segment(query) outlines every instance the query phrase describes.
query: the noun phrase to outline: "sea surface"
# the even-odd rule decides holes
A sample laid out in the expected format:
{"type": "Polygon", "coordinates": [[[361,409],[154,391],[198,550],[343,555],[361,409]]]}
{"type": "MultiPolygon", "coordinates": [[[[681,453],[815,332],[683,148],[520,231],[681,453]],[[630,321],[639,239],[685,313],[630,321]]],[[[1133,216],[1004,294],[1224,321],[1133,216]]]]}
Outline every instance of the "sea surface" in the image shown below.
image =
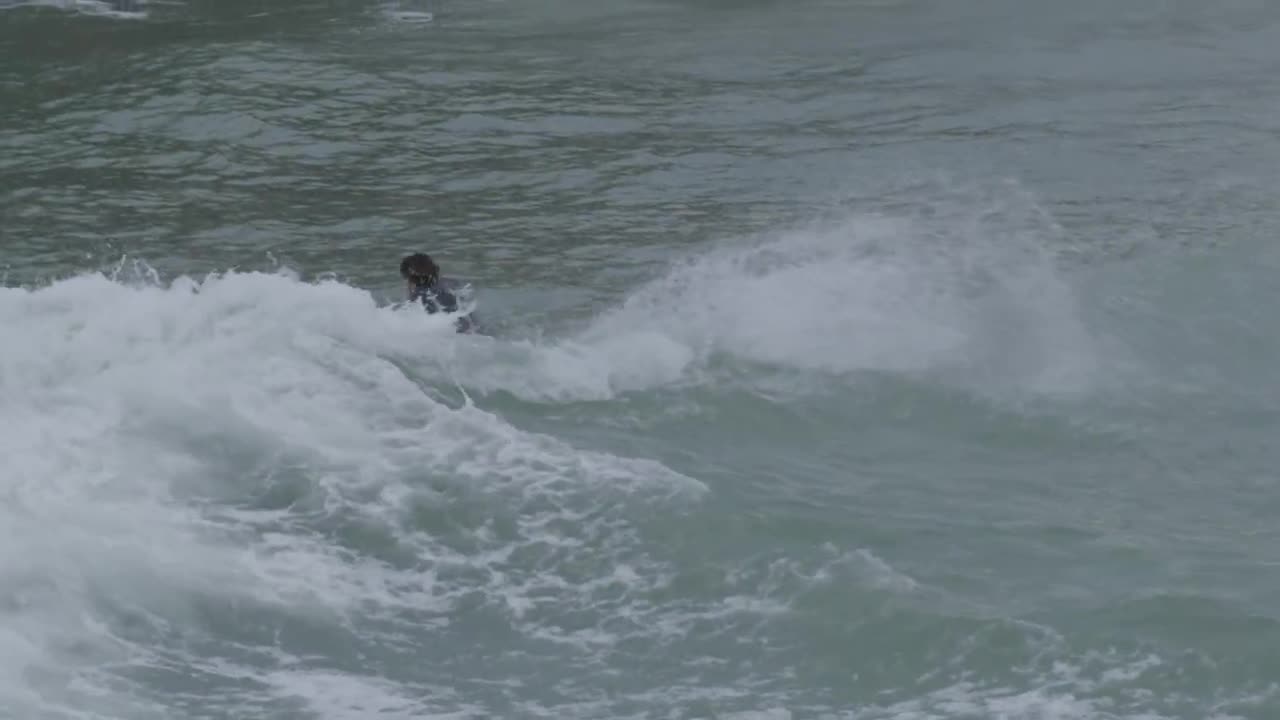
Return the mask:
{"type": "Polygon", "coordinates": [[[483,720],[1276,720],[1280,712],[1280,4],[1269,0],[736,0],[0,0],[0,718],[7,720],[483,720]],[[455,334],[448,318],[406,306],[397,264],[409,252],[429,252],[460,283],[484,334],[455,334]]]}

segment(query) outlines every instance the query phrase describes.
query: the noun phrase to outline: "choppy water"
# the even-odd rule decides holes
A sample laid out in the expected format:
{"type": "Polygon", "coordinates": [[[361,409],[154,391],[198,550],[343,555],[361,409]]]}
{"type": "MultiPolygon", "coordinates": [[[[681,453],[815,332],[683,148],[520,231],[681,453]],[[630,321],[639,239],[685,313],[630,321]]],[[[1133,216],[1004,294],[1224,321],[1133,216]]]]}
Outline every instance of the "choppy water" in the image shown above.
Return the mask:
{"type": "Polygon", "coordinates": [[[1263,720],[1280,716],[1280,497],[1277,182],[1280,177],[1280,6],[1266,2],[611,2],[100,2],[0,3],[0,533],[0,718],[716,718],[739,720],[1263,720]],[[415,249],[435,253],[449,275],[470,281],[489,336],[455,336],[444,319],[399,309],[398,258],[415,249]]]}

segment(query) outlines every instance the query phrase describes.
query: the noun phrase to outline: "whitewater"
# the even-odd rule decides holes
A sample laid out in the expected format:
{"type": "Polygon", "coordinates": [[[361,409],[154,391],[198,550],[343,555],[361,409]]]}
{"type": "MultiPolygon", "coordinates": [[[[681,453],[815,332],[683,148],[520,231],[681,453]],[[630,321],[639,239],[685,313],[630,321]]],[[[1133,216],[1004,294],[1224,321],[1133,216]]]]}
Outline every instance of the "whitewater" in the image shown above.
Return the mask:
{"type": "Polygon", "coordinates": [[[1276,233],[1278,8],[1249,0],[1204,4],[857,2],[460,2],[0,2],[0,720],[617,718],[667,720],[1271,720],[1280,715],[1280,535],[1276,530],[1280,383],[1276,233]],[[450,318],[407,305],[396,265],[409,252],[431,252],[448,278],[466,283],[485,334],[455,334],[450,318]]]}

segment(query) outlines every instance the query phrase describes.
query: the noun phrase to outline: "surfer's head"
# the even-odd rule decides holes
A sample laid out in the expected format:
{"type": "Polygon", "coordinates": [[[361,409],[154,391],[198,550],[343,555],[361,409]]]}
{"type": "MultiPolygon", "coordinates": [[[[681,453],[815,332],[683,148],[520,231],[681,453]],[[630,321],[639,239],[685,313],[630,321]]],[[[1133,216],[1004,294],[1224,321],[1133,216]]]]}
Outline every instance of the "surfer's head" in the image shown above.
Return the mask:
{"type": "Polygon", "coordinates": [[[408,283],[411,291],[418,288],[432,287],[438,281],[440,271],[439,267],[430,256],[422,253],[415,253],[404,258],[400,265],[400,274],[408,283]]]}

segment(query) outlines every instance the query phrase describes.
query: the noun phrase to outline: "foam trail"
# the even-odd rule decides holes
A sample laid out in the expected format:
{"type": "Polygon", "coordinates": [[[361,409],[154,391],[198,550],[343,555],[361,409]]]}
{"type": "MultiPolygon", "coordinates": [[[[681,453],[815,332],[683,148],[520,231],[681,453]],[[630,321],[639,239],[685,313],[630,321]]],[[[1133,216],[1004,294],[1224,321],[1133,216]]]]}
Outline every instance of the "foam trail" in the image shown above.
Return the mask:
{"type": "Polygon", "coordinates": [[[1057,266],[1050,244],[1055,236],[1036,209],[1015,198],[993,208],[990,202],[934,202],[927,213],[893,216],[851,213],[819,226],[724,243],[686,258],[597,318],[584,332],[553,342],[507,344],[480,362],[459,362],[460,377],[473,389],[510,391],[528,399],[558,401],[606,399],[624,393],[666,386],[717,382],[713,369],[723,362],[838,375],[875,371],[921,376],[991,392],[1064,393],[1091,389],[1098,379],[1101,359],[1098,342],[1085,324],[1073,289],[1057,266]]]}
{"type": "Polygon", "coordinates": [[[73,13],[124,20],[142,20],[148,17],[147,0],[22,0],[12,3],[0,3],[0,10],[27,7],[49,7],[73,13]]]}
{"type": "Polygon", "coordinates": [[[597,325],[595,337],[620,327],[662,332],[705,355],[717,352],[755,362],[838,373],[860,370],[901,371],[1013,369],[1032,382],[1068,368],[1063,363],[1087,362],[1090,346],[1069,288],[1060,280],[1046,255],[1023,247],[1000,247],[978,236],[932,234],[939,229],[901,219],[860,218],[824,229],[795,232],[745,248],[730,247],[693,260],[638,293],[597,325]]]}

